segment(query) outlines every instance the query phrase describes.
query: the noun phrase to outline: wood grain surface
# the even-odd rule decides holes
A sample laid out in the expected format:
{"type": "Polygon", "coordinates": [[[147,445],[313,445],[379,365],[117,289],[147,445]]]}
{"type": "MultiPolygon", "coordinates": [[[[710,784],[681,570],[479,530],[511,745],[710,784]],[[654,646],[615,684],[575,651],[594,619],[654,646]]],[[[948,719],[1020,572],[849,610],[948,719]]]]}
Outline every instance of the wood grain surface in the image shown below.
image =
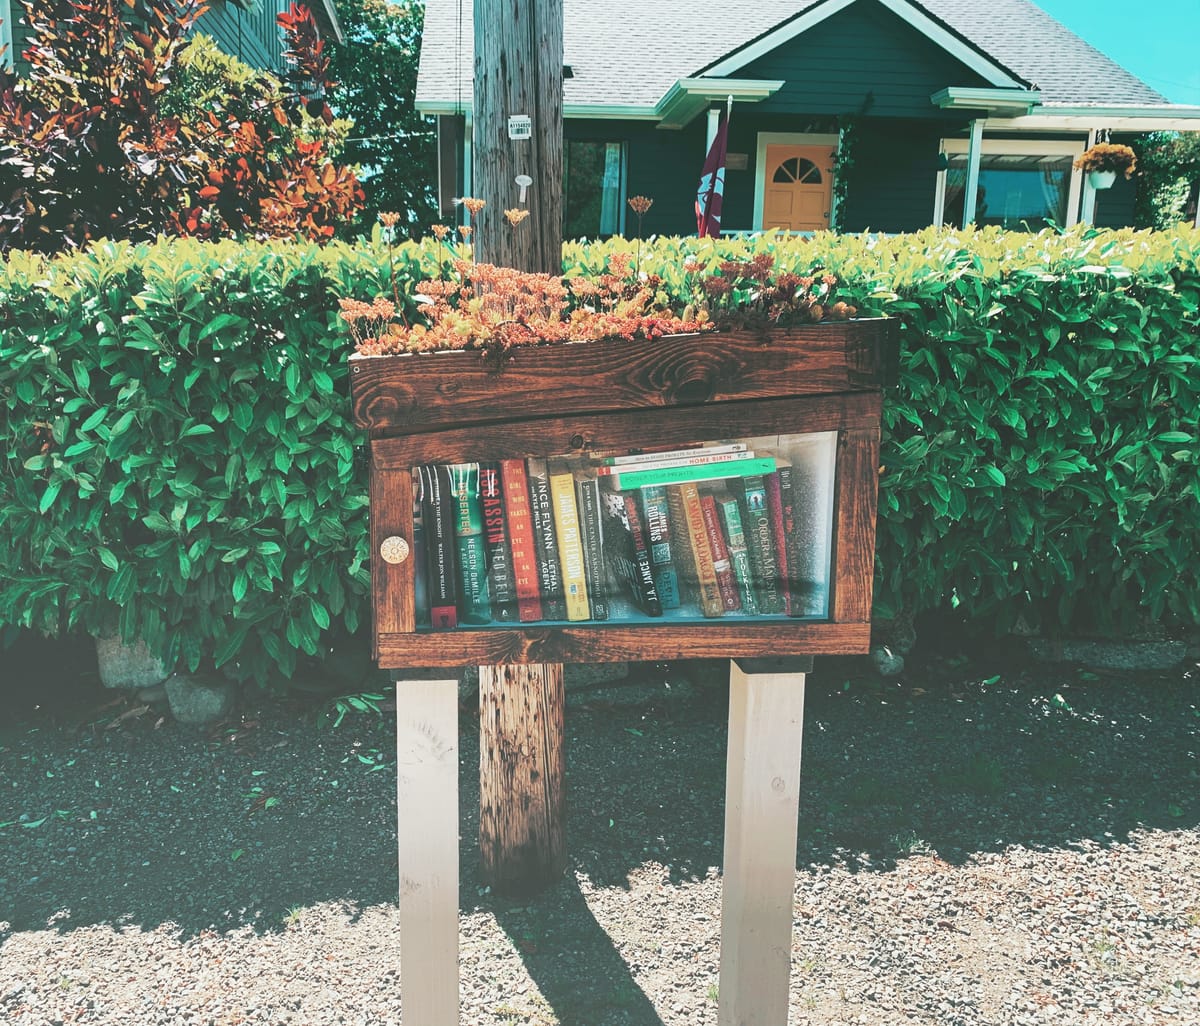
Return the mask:
{"type": "Polygon", "coordinates": [[[406,356],[350,357],[354,419],[374,436],[434,431],[467,423],[479,425],[580,413],[683,406],[881,389],[898,342],[897,322],[884,318],[760,331],[742,330],[708,334],[670,336],[650,342],[594,342],[514,349],[500,365],[476,352],[448,352],[406,356]]]}
{"type": "Polygon", "coordinates": [[[869,651],[870,623],[828,623],[782,620],[736,624],[709,623],[683,626],[618,626],[606,625],[495,630],[466,630],[381,635],[376,640],[380,668],[559,662],[580,663],[773,656],[862,654],[869,651]]]}
{"type": "Polygon", "coordinates": [[[462,427],[430,434],[378,439],[372,442],[372,472],[401,471],[418,464],[584,454],[589,451],[652,445],[670,446],[715,439],[858,429],[879,432],[880,400],[876,393],[852,393],[840,395],[730,403],[718,406],[678,408],[670,411],[644,410],[604,414],[580,414],[485,427],[462,427]]]}
{"type": "Polygon", "coordinates": [[[480,665],[480,807],[479,838],[481,879],[500,893],[512,895],[529,894],[560,878],[566,866],[563,735],[564,693],[562,664],[480,665]]]}

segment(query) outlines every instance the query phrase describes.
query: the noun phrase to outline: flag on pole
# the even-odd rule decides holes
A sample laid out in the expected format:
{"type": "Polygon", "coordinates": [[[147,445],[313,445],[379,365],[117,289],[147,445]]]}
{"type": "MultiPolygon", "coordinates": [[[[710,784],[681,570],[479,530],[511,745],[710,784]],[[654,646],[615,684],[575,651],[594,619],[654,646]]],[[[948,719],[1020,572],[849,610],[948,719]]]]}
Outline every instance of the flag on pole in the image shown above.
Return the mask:
{"type": "Polygon", "coordinates": [[[708,153],[702,172],[695,204],[698,236],[719,237],[724,187],[728,128],[730,109],[726,108],[726,116],[720,123],[708,153]]]}

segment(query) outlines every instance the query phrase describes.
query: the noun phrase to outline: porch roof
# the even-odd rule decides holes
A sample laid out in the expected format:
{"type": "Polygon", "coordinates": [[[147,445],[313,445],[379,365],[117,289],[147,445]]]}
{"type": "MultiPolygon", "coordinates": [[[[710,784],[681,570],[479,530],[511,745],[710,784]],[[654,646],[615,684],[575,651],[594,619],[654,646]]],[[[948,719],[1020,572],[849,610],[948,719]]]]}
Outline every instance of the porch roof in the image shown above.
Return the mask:
{"type": "MultiPolygon", "coordinates": [[[[751,0],[564,0],[564,60],[574,75],[563,83],[566,116],[637,117],[657,120],[681,80],[712,77],[712,70],[737,78],[737,69],[767,47],[781,45],[807,26],[855,2],[880,2],[966,63],[982,71],[997,87],[1036,88],[1040,94],[1038,112],[1053,113],[1055,108],[1135,109],[1144,112],[1171,105],[1167,99],[1056,21],[1029,0],[778,0],[770,4],[751,0]]],[[[416,99],[417,108],[429,114],[471,110],[473,57],[473,0],[427,0],[416,99]]]]}

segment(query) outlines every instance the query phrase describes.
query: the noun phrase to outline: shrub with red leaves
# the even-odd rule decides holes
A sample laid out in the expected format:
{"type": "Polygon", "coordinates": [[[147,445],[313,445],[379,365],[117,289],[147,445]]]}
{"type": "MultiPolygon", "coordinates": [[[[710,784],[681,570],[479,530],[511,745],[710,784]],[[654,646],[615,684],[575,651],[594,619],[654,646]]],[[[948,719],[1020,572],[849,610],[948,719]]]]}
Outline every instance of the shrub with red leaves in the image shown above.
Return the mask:
{"type": "Polygon", "coordinates": [[[328,238],[360,208],[364,195],[351,169],[335,165],[323,138],[308,139],[290,129],[306,116],[333,121],[325,99],[329,63],[310,11],[296,5],[277,18],[288,40],[289,90],[267,91],[252,116],[220,105],[184,116],[165,112],[163,100],[197,20],[206,10],[202,0],[21,0],[29,30],[26,77],[5,73],[0,81],[0,251],[22,247],[50,253],[80,246],[94,238],[145,239],[164,232],[214,238],[231,236],[328,238]]]}

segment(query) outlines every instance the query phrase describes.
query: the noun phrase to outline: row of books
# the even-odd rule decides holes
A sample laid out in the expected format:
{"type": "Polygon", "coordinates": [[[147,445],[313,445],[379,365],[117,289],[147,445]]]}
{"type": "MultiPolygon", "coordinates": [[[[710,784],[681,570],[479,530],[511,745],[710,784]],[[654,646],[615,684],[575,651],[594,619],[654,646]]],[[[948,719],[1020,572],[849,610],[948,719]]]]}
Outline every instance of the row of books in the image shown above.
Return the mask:
{"type": "Polygon", "coordinates": [[[772,453],[755,452],[741,442],[721,442],[663,451],[596,455],[586,459],[510,459],[492,462],[423,465],[414,469],[417,624],[447,630],[463,625],[604,621],[630,616],[659,617],[671,610],[711,618],[733,615],[811,615],[815,582],[799,580],[798,568],[804,565],[795,515],[800,501],[789,460],[772,453]]]}

